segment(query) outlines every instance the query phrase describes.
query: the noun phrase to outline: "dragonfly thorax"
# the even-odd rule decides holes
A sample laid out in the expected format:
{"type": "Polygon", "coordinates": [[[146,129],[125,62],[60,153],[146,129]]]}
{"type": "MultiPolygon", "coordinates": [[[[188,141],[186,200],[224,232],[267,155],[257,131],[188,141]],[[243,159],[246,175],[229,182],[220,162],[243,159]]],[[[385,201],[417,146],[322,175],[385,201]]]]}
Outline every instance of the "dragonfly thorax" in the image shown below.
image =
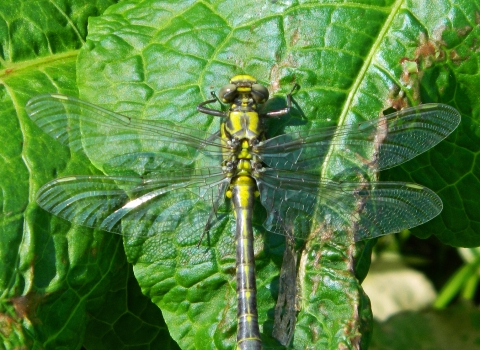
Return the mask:
{"type": "Polygon", "coordinates": [[[263,120],[259,115],[257,111],[258,104],[261,104],[267,101],[269,94],[267,89],[262,85],[257,83],[256,79],[249,75],[237,75],[230,80],[230,84],[223,86],[220,90],[218,94],[220,101],[231,104],[222,128],[222,137],[229,140],[236,139],[240,140],[247,139],[252,144],[258,140],[264,138],[264,130],[265,128],[263,120]]]}
{"type": "Polygon", "coordinates": [[[222,126],[222,136],[228,139],[248,140],[249,144],[253,144],[257,140],[263,138],[265,130],[263,122],[256,111],[250,110],[252,111],[231,111],[228,115],[222,126]]]}

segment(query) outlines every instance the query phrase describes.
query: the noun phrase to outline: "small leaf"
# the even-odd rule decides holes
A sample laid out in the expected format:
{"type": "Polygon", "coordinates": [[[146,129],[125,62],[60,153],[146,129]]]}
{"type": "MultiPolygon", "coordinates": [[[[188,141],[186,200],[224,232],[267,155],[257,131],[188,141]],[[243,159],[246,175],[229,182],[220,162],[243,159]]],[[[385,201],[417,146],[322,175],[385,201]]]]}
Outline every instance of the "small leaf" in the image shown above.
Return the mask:
{"type": "Polygon", "coordinates": [[[478,308],[468,305],[459,305],[441,311],[436,310],[421,312],[407,312],[396,315],[382,323],[375,323],[373,337],[369,349],[383,349],[387,348],[392,350],[410,348],[420,349],[427,348],[443,350],[452,349],[474,349],[478,348],[479,340],[478,335],[480,328],[480,315],[478,308]]]}

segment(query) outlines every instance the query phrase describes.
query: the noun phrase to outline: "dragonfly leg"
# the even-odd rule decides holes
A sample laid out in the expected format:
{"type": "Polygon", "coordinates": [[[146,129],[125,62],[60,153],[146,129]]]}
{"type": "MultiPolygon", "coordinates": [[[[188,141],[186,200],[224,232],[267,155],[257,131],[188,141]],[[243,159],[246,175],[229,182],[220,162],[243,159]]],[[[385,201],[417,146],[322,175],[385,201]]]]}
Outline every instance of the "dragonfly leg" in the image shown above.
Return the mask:
{"type": "Polygon", "coordinates": [[[218,100],[218,99],[214,93],[212,95],[216,98],[208,100],[207,100],[197,105],[197,109],[199,112],[214,116],[225,117],[227,117],[228,113],[210,108],[206,107],[205,106],[205,105],[219,101],[218,100]]]}
{"type": "Polygon", "coordinates": [[[292,102],[292,95],[297,88],[301,87],[296,83],[295,83],[292,88],[290,92],[286,95],[287,101],[287,107],[278,110],[270,111],[264,114],[262,114],[262,117],[278,117],[289,113],[291,108],[292,102]]]}

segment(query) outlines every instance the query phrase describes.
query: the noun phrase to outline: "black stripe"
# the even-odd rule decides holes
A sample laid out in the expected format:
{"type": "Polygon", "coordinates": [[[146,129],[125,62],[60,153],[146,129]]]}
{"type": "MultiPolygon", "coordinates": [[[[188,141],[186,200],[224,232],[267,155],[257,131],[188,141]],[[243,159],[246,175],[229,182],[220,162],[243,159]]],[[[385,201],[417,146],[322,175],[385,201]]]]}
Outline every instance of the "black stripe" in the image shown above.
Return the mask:
{"type": "Polygon", "coordinates": [[[237,310],[238,323],[237,342],[237,349],[242,350],[258,350],[262,349],[258,322],[258,315],[256,301],[256,292],[255,269],[252,220],[255,186],[246,184],[235,184],[232,189],[232,202],[234,206],[236,214],[236,263],[238,307],[237,310]],[[239,192],[245,193],[248,200],[245,206],[241,206],[242,200],[239,192]]]}

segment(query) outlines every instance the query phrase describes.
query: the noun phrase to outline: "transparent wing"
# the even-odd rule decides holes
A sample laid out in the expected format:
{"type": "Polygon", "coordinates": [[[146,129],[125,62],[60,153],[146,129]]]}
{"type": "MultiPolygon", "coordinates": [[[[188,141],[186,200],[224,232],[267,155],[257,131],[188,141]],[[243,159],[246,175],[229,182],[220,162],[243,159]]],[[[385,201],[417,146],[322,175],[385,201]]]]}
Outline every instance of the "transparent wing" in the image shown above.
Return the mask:
{"type": "MultiPolygon", "coordinates": [[[[37,201],[40,206],[53,214],[76,224],[134,237],[148,237],[157,236],[157,247],[162,246],[162,252],[172,259],[177,256],[177,250],[181,248],[195,250],[205,229],[209,229],[214,222],[215,212],[223,202],[230,179],[225,177],[220,168],[208,168],[204,169],[152,173],[147,177],[77,176],[73,176],[56,179],[43,186],[38,193],[37,201]]],[[[198,256],[202,256],[206,253],[201,247],[197,249],[198,256]]]]}
{"type": "Polygon", "coordinates": [[[433,147],[449,135],[458,125],[461,118],[459,113],[452,107],[442,104],[425,104],[410,108],[376,119],[344,126],[324,128],[286,134],[275,137],[262,142],[254,150],[269,167],[287,170],[302,170],[308,172],[319,172],[328,152],[341,152],[341,157],[351,160],[355,163],[363,162],[364,165],[377,171],[393,167],[413,158],[433,147]]]}
{"type": "MultiPolygon", "coordinates": [[[[42,187],[37,194],[37,202],[44,209],[75,224],[121,234],[129,235],[133,234],[152,235],[159,234],[155,230],[138,232],[124,230],[122,226],[122,220],[134,217],[138,220],[150,224],[159,219],[160,211],[155,208],[159,206],[159,200],[166,201],[172,205],[178,206],[188,200],[194,205],[200,198],[213,204],[218,196],[224,197],[224,193],[216,193],[214,189],[223,188],[230,183],[220,169],[207,169],[196,169],[192,174],[186,174],[176,171],[157,173],[152,173],[147,177],[79,176],[72,176],[55,179],[42,187]]],[[[142,225],[144,230],[147,225],[142,225]]]]}
{"type": "Polygon", "coordinates": [[[197,149],[208,154],[221,154],[223,146],[218,136],[208,134],[202,131],[183,127],[163,121],[154,121],[134,119],[99,107],[72,97],[56,94],[35,96],[26,105],[27,112],[32,120],[47,133],[60,142],[68,146],[75,151],[84,151],[95,165],[101,168],[106,164],[109,168],[128,167],[136,171],[146,163],[151,170],[173,163],[178,164],[190,164],[195,157],[197,149]]]}
{"type": "Polygon", "coordinates": [[[439,214],[442,209],[442,203],[439,197],[432,191],[425,187],[416,184],[396,182],[378,182],[344,183],[326,180],[320,181],[319,176],[272,169],[266,169],[257,180],[262,204],[267,210],[268,217],[264,225],[268,230],[276,233],[288,235],[292,233],[298,238],[307,238],[314,228],[322,227],[334,231],[354,228],[355,240],[364,240],[396,232],[417,226],[430,220],[439,214]]]}

